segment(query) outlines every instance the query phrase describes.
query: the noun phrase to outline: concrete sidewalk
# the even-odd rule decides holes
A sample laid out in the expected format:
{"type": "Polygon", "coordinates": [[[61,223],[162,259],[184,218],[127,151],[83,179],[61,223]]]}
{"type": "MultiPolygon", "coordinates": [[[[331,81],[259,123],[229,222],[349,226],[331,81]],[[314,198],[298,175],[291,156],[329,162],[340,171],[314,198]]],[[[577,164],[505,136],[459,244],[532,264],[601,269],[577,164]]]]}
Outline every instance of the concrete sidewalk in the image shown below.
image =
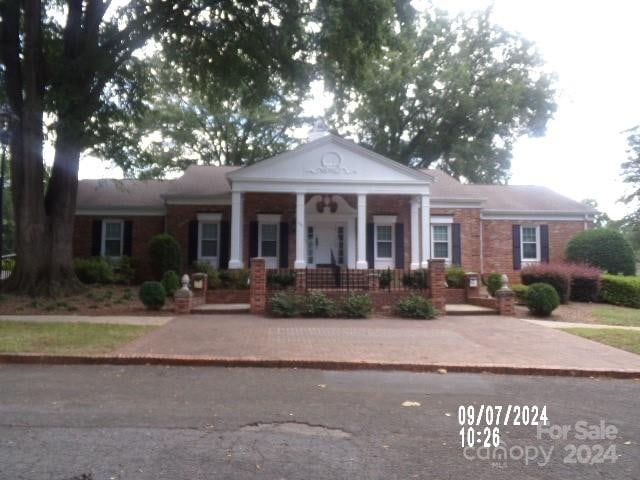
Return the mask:
{"type": "Polygon", "coordinates": [[[609,325],[593,323],[566,322],[562,321],[542,320],[524,319],[528,322],[533,324],[556,329],[575,328],[600,329],[618,329],[634,331],[640,331],[640,327],[616,325],[609,325]]]}
{"type": "Polygon", "coordinates": [[[109,315],[99,316],[77,315],[64,314],[62,315],[0,315],[0,320],[43,323],[81,323],[104,324],[132,325],[153,326],[161,326],[166,324],[171,321],[174,317],[168,316],[136,316],[138,315],[123,316],[109,315]]]}
{"type": "Polygon", "coordinates": [[[608,370],[640,372],[640,356],[557,330],[533,324],[520,319],[497,316],[458,317],[444,317],[429,321],[390,319],[349,320],[343,319],[275,319],[244,315],[193,316],[177,317],[166,325],[121,348],[115,353],[130,356],[177,356],[252,361],[369,363],[388,366],[399,365],[502,366],[527,369],[608,370]]]}

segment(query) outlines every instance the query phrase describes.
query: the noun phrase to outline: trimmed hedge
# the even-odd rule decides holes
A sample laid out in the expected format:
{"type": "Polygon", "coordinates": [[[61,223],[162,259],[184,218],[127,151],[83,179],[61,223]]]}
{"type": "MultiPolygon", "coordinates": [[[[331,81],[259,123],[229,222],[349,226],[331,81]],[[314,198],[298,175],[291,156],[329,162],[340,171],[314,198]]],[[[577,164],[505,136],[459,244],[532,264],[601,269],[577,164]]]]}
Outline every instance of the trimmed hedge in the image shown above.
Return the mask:
{"type": "Polygon", "coordinates": [[[517,301],[520,304],[526,304],[526,297],[529,287],[525,285],[521,284],[514,284],[510,287],[516,295],[517,301]]]}
{"type": "Polygon", "coordinates": [[[544,283],[534,283],[529,286],[526,298],[526,304],[529,310],[533,315],[545,317],[550,315],[560,304],[560,298],[556,290],[551,285],[544,283]]]}
{"type": "Polygon", "coordinates": [[[300,294],[290,291],[283,291],[275,294],[269,299],[269,310],[272,315],[279,317],[297,317],[302,316],[306,317],[329,318],[333,317],[354,318],[363,318],[369,315],[372,310],[372,303],[370,297],[365,294],[352,294],[336,302],[328,298],[322,292],[312,292],[304,294],[300,294]]]}
{"type": "Polygon", "coordinates": [[[493,272],[488,275],[486,282],[487,289],[489,293],[494,298],[496,293],[502,286],[502,275],[496,272],[493,272]]]}
{"type": "Polygon", "coordinates": [[[553,287],[559,296],[561,303],[568,303],[570,296],[571,279],[570,270],[565,264],[543,264],[533,265],[522,268],[521,273],[522,284],[530,286],[537,283],[544,283],[553,287]]]}
{"type": "Polygon", "coordinates": [[[139,298],[148,310],[159,310],[164,306],[166,298],[166,293],[164,287],[160,282],[152,281],[147,281],[142,284],[139,291],[139,298]]]}
{"type": "Polygon", "coordinates": [[[80,281],[86,284],[107,284],[114,283],[116,277],[112,265],[105,259],[101,257],[94,257],[90,258],[78,258],[74,259],[73,264],[74,270],[76,275],[80,281]]]}
{"type": "Polygon", "coordinates": [[[176,290],[178,290],[181,286],[180,280],[177,274],[172,270],[168,270],[170,271],[165,272],[162,278],[161,282],[165,290],[165,293],[169,296],[173,296],[176,290]]]}
{"type": "Polygon", "coordinates": [[[635,257],[632,247],[622,234],[613,230],[602,228],[583,231],[569,241],[566,248],[566,256],[569,261],[588,264],[598,267],[612,274],[635,275],[635,257]]]}
{"type": "Polygon", "coordinates": [[[171,235],[165,234],[159,234],[152,238],[149,244],[149,253],[150,263],[153,274],[156,279],[161,279],[166,271],[171,270],[178,272],[181,270],[181,258],[180,247],[177,241],[171,235]]]}
{"type": "Polygon", "coordinates": [[[446,281],[449,288],[465,288],[465,270],[461,267],[453,266],[446,269],[445,274],[446,281]]]}
{"type": "Polygon", "coordinates": [[[601,287],[601,283],[602,271],[596,267],[585,265],[569,265],[571,282],[570,295],[571,301],[586,302],[593,302],[597,301],[599,292],[601,287]]]}
{"type": "Polygon", "coordinates": [[[600,299],[608,303],[634,308],[640,308],[640,277],[609,275],[603,275],[601,282],[600,299]]]}
{"type": "Polygon", "coordinates": [[[395,304],[394,309],[395,313],[404,318],[427,319],[433,319],[436,315],[436,311],[431,301],[420,295],[411,295],[400,300],[395,304]]]}

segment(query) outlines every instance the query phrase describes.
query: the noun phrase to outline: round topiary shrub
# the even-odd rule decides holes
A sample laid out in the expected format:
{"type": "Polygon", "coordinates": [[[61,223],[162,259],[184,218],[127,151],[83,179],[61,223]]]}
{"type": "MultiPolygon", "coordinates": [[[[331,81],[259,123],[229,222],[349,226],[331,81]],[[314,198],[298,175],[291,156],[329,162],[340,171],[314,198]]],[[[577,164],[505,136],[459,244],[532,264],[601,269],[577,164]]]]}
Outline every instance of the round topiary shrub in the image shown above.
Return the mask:
{"type": "Polygon", "coordinates": [[[181,285],[178,276],[175,271],[169,270],[164,273],[161,283],[165,290],[166,295],[170,296],[174,295],[175,291],[179,289],[181,285]]]}
{"type": "Polygon", "coordinates": [[[160,282],[152,281],[147,281],[142,284],[139,291],[139,298],[148,310],[159,310],[164,306],[166,298],[166,293],[164,287],[160,282]]]}
{"type": "Polygon", "coordinates": [[[608,229],[600,228],[585,231],[578,234],[569,241],[566,250],[566,256],[569,261],[589,264],[600,268],[612,274],[635,275],[635,259],[633,250],[629,242],[618,232],[608,229]]]}
{"type": "Polygon", "coordinates": [[[151,268],[155,278],[160,279],[166,271],[170,270],[177,271],[181,271],[181,258],[180,247],[177,241],[171,236],[167,234],[161,234],[154,237],[149,244],[149,252],[151,268]]]}
{"type": "Polygon", "coordinates": [[[543,283],[535,283],[528,286],[528,290],[526,296],[526,304],[529,310],[533,315],[545,317],[550,315],[560,304],[560,299],[556,290],[550,285],[543,283]]]}
{"type": "Polygon", "coordinates": [[[488,275],[486,282],[487,289],[490,295],[494,297],[496,293],[502,286],[502,275],[496,272],[493,272],[488,275]]]}

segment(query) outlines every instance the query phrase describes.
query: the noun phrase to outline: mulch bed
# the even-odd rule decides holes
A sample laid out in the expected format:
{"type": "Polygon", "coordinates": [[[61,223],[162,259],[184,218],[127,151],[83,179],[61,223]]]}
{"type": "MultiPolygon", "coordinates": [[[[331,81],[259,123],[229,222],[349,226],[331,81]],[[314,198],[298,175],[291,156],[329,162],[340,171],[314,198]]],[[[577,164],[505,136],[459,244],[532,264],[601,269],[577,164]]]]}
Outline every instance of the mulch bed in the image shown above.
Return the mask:
{"type": "Polygon", "coordinates": [[[86,291],[74,295],[62,296],[56,298],[34,297],[4,294],[0,295],[0,315],[90,315],[94,316],[107,315],[174,315],[173,308],[173,300],[168,298],[164,308],[160,311],[150,311],[146,309],[138,297],[138,286],[109,285],[107,286],[87,286],[86,291]]]}

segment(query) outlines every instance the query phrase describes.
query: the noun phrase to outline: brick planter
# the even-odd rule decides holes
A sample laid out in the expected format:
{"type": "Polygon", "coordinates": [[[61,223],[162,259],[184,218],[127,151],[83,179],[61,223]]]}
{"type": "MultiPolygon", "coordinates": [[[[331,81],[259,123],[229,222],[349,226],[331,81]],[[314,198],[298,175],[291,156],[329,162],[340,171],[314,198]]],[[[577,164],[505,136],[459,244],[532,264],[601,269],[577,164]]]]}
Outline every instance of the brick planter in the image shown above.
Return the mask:
{"type": "Polygon", "coordinates": [[[444,288],[444,294],[445,300],[447,304],[461,304],[466,302],[466,292],[464,288],[444,288]]]}
{"type": "Polygon", "coordinates": [[[246,303],[250,303],[250,293],[249,289],[215,289],[207,291],[206,300],[207,303],[225,304],[246,303]]]}

